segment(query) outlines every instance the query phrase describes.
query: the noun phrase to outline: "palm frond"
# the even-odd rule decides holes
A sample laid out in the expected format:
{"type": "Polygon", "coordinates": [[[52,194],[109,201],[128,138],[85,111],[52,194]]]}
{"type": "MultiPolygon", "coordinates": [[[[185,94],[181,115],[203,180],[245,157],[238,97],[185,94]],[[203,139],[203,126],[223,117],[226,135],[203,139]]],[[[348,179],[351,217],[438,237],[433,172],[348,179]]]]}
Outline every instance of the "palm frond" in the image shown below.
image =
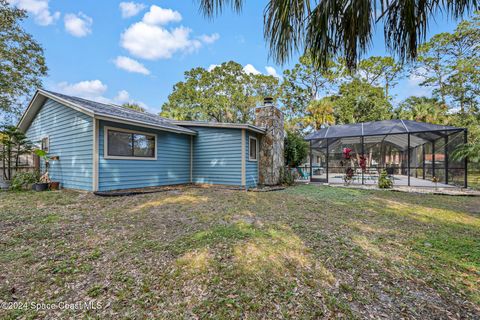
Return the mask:
{"type": "Polygon", "coordinates": [[[336,0],[322,0],[319,4],[313,11],[307,26],[307,35],[305,41],[305,46],[311,52],[314,62],[320,66],[325,67],[329,56],[344,56],[347,65],[350,69],[354,69],[360,56],[365,53],[370,47],[374,22],[374,11],[372,6],[374,2],[370,0],[342,1],[336,0]]]}
{"type": "Polygon", "coordinates": [[[461,161],[467,159],[470,161],[468,162],[476,163],[480,163],[480,143],[478,142],[476,143],[468,143],[460,145],[455,149],[451,156],[453,160],[456,160],[461,161]]]}
{"type": "MultiPolygon", "coordinates": [[[[269,0],[264,11],[264,35],[270,49],[270,54],[278,64],[283,64],[289,60],[294,53],[310,53],[315,63],[320,67],[326,68],[329,56],[343,56],[350,70],[355,69],[357,63],[370,47],[372,43],[372,34],[376,24],[382,24],[387,48],[403,62],[416,58],[418,46],[425,40],[429,23],[438,13],[442,13],[443,17],[460,18],[465,14],[479,9],[479,0],[340,0],[269,0]]],[[[222,12],[226,7],[230,7],[237,12],[241,11],[245,0],[197,0],[200,4],[201,12],[208,17],[212,17],[222,12]]]]}
{"type": "Polygon", "coordinates": [[[267,5],[264,11],[264,35],[269,44],[270,50],[270,55],[278,62],[283,63],[287,61],[290,56],[304,46],[305,24],[310,18],[311,13],[310,0],[293,0],[277,1],[271,0],[267,5]]]}
{"type": "Polygon", "coordinates": [[[200,7],[200,11],[203,15],[207,17],[212,18],[222,13],[225,7],[230,7],[233,11],[238,13],[242,11],[244,0],[195,0],[199,2],[200,7]]]}

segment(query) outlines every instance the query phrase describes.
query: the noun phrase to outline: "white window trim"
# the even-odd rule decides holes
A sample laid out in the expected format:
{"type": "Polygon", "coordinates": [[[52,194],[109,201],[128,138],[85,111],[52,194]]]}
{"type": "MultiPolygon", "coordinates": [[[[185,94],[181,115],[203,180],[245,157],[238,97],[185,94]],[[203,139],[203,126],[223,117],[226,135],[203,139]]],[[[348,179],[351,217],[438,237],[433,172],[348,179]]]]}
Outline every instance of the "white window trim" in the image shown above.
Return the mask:
{"type": "Polygon", "coordinates": [[[104,159],[121,160],[153,160],[153,161],[157,160],[158,146],[157,140],[158,142],[157,134],[148,132],[144,132],[140,131],[121,128],[116,127],[104,126],[104,152],[103,157],[104,159]],[[108,130],[130,133],[134,133],[152,136],[154,136],[155,142],[155,148],[154,157],[142,157],[120,156],[108,156],[108,130]]]}
{"type": "Polygon", "coordinates": [[[254,162],[258,161],[258,156],[259,152],[258,147],[258,139],[256,137],[250,136],[249,137],[249,161],[256,161],[254,162]],[[251,140],[255,140],[256,150],[256,157],[255,159],[251,158],[250,153],[251,144],[251,140]]]}

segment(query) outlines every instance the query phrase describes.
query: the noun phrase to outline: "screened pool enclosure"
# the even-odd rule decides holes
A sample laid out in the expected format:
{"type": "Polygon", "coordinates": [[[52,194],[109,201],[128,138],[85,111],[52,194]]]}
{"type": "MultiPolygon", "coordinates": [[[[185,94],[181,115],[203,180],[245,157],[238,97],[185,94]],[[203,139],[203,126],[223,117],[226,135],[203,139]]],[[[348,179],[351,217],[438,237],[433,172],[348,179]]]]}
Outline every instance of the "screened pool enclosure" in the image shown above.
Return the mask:
{"type": "Polygon", "coordinates": [[[344,183],[346,178],[351,184],[377,184],[380,173],[384,170],[395,185],[430,187],[467,186],[467,160],[453,160],[450,156],[457,147],[466,141],[467,129],[405,120],[387,120],[381,121],[331,126],[317,131],[305,137],[310,144],[309,166],[305,166],[304,170],[308,171],[311,182],[344,183]]]}

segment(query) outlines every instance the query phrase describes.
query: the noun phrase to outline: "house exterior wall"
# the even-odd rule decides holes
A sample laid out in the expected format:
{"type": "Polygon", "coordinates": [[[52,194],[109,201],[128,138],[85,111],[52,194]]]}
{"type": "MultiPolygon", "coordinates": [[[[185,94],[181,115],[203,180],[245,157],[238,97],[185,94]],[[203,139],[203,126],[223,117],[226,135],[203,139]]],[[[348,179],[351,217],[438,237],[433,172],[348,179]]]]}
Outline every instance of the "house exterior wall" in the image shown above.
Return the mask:
{"type": "Polygon", "coordinates": [[[49,137],[49,156],[59,156],[59,161],[51,161],[50,174],[51,180],[60,181],[61,187],[91,191],[103,191],[189,183],[198,183],[253,187],[258,183],[258,161],[249,161],[249,139],[251,135],[257,137],[259,149],[261,135],[244,129],[209,127],[189,127],[199,134],[194,136],[101,120],[95,120],[90,116],[63,105],[53,100],[47,99],[36,115],[26,132],[28,138],[36,144],[44,137],[49,137]],[[123,159],[105,159],[104,154],[105,140],[104,134],[106,126],[110,127],[154,134],[157,136],[157,160],[123,159]]]}
{"type": "Polygon", "coordinates": [[[52,100],[47,99],[26,131],[26,135],[32,142],[37,143],[43,138],[48,136],[49,140],[49,156],[59,156],[59,161],[50,161],[49,175],[52,180],[61,182],[61,187],[68,188],[92,191],[93,127],[93,118],[89,116],[65,106],[52,100]]]}
{"type": "Polygon", "coordinates": [[[249,188],[255,188],[258,184],[258,162],[260,143],[261,136],[253,132],[247,131],[246,134],[246,151],[245,149],[246,155],[246,186],[249,188]],[[249,159],[250,149],[250,145],[249,143],[250,137],[255,137],[257,140],[257,161],[253,161],[249,159]]]}
{"type": "Polygon", "coordinates": [[[190,182],[190,164],[191,136],[187,135],[117,123],[99,120],[98,161],[98,190],[103,191],[169,185],[182,184],[190,182]],[[105,126],[142,132],[156,134],[157,136],[157,160],[135,160],[104,159],[104,130],[105,126]]]}
{"type": "Polygon", "coordinates": [[[190,129],[197,131],[197,135],[193,137],[193,172],[192,183],[214,184],[238,186],[242,186],[242,130],[238,129],[203,127],[190,127],[190,129]]]}

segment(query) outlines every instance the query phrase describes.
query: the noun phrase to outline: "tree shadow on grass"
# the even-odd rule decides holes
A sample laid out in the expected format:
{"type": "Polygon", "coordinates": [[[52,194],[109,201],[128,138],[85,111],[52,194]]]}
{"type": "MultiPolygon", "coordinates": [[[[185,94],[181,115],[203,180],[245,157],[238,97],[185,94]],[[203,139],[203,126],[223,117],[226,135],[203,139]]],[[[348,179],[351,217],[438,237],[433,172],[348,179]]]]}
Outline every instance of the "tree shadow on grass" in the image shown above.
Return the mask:
{"type": "Polygon", "coordinates": [[[354,317],[352,310],[348,307],[347,303],[330,294],[327,289],[336,282],[335,277],[318,261],[314,259],[302,240],[287,227],[280,225],[272,225],[261,227],[246,223],[239,222],[196,233],[168,245],[168,249],[178,257],[167,272],[170,276],[164,285],[170,289],[166,295],[167,301],[164,306],[167,314],[176,314],[179,303],[185,307],[186,312],[184,316],[194,315],[200,317],[227,318],[238,317],[254,318],[263,317],[312,318],[339,315],[354,317]]]}
{"type": "MultiPolygon", "coordinates": [[[[392,274],[392,279],[399,278],[404,280],[419,277],[428,283],[422,287],[433,295],[440,293],[445,301],[453,301],[456,309],[466,299],[474,303],[467,310],[478,310],[480,293],[478,289],[478,282],[480,271],[478,264],[480,253],[480,220],[472,204],[477,200],[463,197],[470,203],[456,206],[457,201],[448,197],[448,203],[439,203],[444,197],[374,191],[355,190],[329,187],[305,186],[288,192],[290,194],[297,192],[303,200],[304,213],[310,217],[310,222],[294,227],[309,245],[316,246],[318,241],[328,241],[335,250],[330,250],[326,256],[338,256],[338,262],[333,263],[333,269],[353,269],[353,256],[358,255],[385,267],[385,272],[392,274]],[[337,251],[345,252],[350,245],[352,258],[348,259],[337,251]]],[[[292,218],[291,223],[299,223],[292,218]]],[[[422,288],[420,279],[417,284],[422,288]]]]}
{"type": "MultiPolygon", "coordinates": [[[[432,287],[441,292],[444,297],[452,294],[466,297],[476,305],[480,305],[480,292],[478,285],[480,270],[480,218],[476,215],[449,207],[424,205],[418,203],[410,203],[404,199],[389,199],[373,197],[362,206],[373,213],[367,221],[376,226],[377,233],[371,238],[384,246],[383,251],[393,247],[387,241],[397,243],[404,250],[403,254],[411,256],[406,262],[417,269],[411,274],[415,276],[420,275],[432,287]]],[[[348,223],[358,223],[352,221],[348,223]]]]}

